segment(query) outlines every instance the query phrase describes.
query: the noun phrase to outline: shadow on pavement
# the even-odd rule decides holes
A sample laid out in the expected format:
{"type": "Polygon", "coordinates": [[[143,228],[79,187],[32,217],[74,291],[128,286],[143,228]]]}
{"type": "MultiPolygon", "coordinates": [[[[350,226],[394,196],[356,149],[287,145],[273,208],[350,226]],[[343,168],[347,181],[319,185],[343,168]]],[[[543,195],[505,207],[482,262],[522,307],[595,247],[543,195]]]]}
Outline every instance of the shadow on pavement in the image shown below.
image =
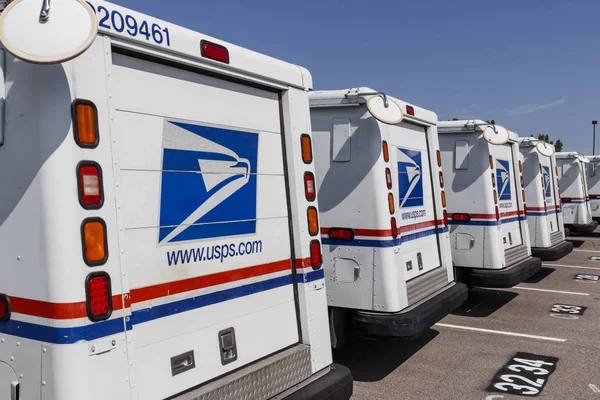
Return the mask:
{"type": "Polygon", "coordinates": [[[557,269],[545,267],[542,267],[539,272],[523,282],[528,283],[538,283],[540,282],[555,271],[557,269]]]}
{"type": "Polygon", "coordinates": [[[586,241],[580,240],[576,240],[568,239],[569,238],[565,239],[573,243],[574,247],[577,248],[581,247],[585,242],[586,241]]]}
{"type": "Polygon", "coordinates": [[[346,345],[341,349],[334,350],[334,362],[344,365],[350,369],[353,375],[355,381],[368,382],[373,382],[380,381],[409,359],[417,352],[437,336],[440,332],[430,329],[415,338],[391,339],[386,339],[355,337],[348,341],[346,345]]]}
{"type": "Polygon", "coordinates": [[[460,316],[480,318],[484,318],[489,316],[504,306],[518,296],[518,293],[503,290],[499,290],[479,288],[474,288],[469,292],[469,296],[466,302],[450,314],[460,316]]]}

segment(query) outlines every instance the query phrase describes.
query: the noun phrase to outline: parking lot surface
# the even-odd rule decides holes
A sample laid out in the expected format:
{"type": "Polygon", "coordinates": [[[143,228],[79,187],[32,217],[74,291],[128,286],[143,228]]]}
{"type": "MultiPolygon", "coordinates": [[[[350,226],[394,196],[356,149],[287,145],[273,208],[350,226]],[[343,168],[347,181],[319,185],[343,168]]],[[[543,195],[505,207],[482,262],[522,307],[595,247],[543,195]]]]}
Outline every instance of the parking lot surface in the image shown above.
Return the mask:
{"type": "Polygon", "coordinates": [[[541,272],[525,282],[508,289],[473,289],[465,304],[417,338],[397,340],[376,340],[365,338],[355,338],[345,347],[334,354],[335,361],[349,367],[355,378],[353,399],[486,399],[493,400],[535,397],[539,399],[600,399],[600,350],[599,345],[600,283],[595,276],[600,276],[600,262],[589,258],[595,256],[600,257],[600,233],[588,237],[570,237],[575,245],[575,251],[558,261],[544,262],[541,272]],[[514,395],[494,387],[494,382],[515,382],[498,386],[510,390],[516,386],[519,393],[531,393],[536,395],[514,395]],[[519,353],[528,353],[531,357],[516,367],[513,359],[519,353]],[[516,377],[523,370],[531,371],[516,377]],[[504,381],[497,380],[502,374],[504,381]]]}

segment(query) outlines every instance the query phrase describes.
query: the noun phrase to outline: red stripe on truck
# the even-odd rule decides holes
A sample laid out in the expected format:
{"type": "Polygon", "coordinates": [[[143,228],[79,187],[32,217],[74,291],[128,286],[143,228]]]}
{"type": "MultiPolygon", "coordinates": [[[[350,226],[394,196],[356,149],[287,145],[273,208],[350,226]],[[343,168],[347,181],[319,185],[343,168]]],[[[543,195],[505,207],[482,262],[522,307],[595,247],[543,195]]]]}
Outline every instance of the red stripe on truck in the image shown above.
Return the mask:
{"type": "MultiPolygon", "coordinates": [[[[70,303],[54,303],[24,298],[9,296],[10,302],[11,312],[46,318],[63,320],[64,319],[82,318],[87,317],[86,305],[86,301],[70,303]]],[[[112,296],[113,311],[119,310],[123,308],[122,294],[112,296]]]]}
{"type": "MultiPolygon", "coordinates": [[[[371,229],[351,228],[347,228],[353,230],[355,236],[378,237],[385,237],[392,236],[391,229],[371,229]]],[[[398,229],[399,233],[404,233],[425,228],[432,227],[436,225],[436,221],[434,220],[427,221],[409,225],[399,226],[398,229]]],[[[330,228],[322,227],[320,231],[322,235],[328,235],[330,228]]],[[[437,223],[438,226],[443,226],[444,224],[443,220],[438,220],[437,223]]]]}

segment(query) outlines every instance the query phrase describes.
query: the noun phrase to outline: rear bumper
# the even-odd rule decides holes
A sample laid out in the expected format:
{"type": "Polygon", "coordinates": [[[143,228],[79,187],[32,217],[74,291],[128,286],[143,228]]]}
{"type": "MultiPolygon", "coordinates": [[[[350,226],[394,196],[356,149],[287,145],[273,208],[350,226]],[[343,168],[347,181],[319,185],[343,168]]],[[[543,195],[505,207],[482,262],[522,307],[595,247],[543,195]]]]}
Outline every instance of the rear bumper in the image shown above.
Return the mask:
{"type": "Polygon", "coordinates": [[[572,242],[564,241],[552,247],[531,247],[532,256],[537,257],[544,261],[555,261],[560,259],[573,251],[574,246],[572,242]]]}
{"type": "Polygon", "coordinates": [[[458,307],[467,299],[468,291],[466,285],[454,282],[447,286],[435,295],[413,306],[408,310],[397,313],[381,313],[375,312],[357,311],[354,316],[354,326],[358,332],[371,336],[396,337],[404,337],[415,336],[429,328],[448,314],[458,307]]]}
{"type": "Polygon", "coordinates": [[[511,287],[529,278],[537,273],[541,268],[542,263],[541,259],[534,257],[529,257],[503,269],[498,270],[486,269],[472,269],[468,277],[468,281],[472,286],[489,287],[511,287]]]}
{"type": "Polygon", "coordinates": [[[590,233],[594,231],[598,226],[598,221],[594,220],[591,223],[587,224],[565,224],[565,227],[569,229],[571,233],[590,233]]]}
{"type": "Polygon", "coordinates": [[[307,399],[314,400],[348,400],[352,396],[353,390],[353,377],[350,370],[346,367],[338,364],[333,364],[328,372],[316,380],[296,391],[285,398],[287,400],[303,400],[307,399]]]}

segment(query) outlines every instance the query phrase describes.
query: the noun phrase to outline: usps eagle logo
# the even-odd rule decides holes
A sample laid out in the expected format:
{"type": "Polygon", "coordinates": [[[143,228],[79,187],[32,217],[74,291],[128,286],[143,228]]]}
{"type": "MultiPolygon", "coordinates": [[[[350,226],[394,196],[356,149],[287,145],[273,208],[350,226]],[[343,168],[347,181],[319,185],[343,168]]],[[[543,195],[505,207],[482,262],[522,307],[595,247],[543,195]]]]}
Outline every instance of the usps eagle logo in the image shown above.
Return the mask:
{"type": "Polygon", "coordinates": [[[497,159],[496,162],[496,175],[498,192],[499,196],[499,200],[511,200],[510,170],[510,165],[509,161],[497,159]]]}
{"type": "Polygon", "coordinates": [[[544,189],[546,198],[552,197],[551,196],[551,181],[550,168],[547,166],[543,166],[543,175],[544,189]]]}
{"type": "Polygon", "coordinates": [[[163,153],[161,181],[159,244],[240,235],[256,233],[256,176],[258,145],[258,134],[254,133],[174,121],[165,120],[163,130],[163,153]]]}
{"type": "Polygon", "coordinates": [[[423,198],[422,159],[422,155],[420,151],[398,148],[397,154],[399,193],[399,198],[400,208],[407,207],[423,206],[424,202],[423,198]]]}

